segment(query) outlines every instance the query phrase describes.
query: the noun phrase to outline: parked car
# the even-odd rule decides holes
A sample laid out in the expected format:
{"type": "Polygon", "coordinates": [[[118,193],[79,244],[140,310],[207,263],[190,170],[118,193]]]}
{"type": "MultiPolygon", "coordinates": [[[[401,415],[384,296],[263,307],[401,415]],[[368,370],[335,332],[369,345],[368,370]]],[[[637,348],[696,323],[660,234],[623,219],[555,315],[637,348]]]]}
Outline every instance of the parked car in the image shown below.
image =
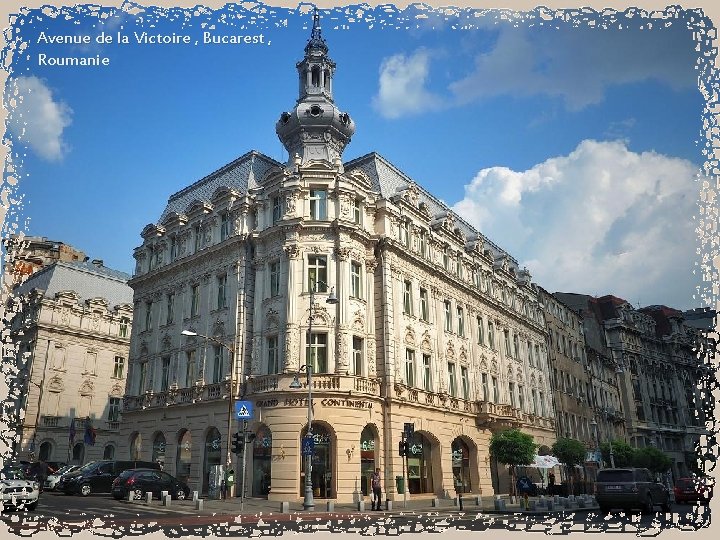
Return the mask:
{"type": "Polygon", "coordinates": [[[134,499],[139,499],[143,498],[145,493],[150,492],[154,498],[161,498],[161,491],[167,491],[173,499],[183,500],[189,497],[190,491],[188,485],[169,474],[155,469],[140,468],[123,471],[114,481],[112,487],[112,494],[115,499],[126,499],[132,492],[134,499]]]}
{"type": "Polygon", "coordinates": [[[664,511],[670,511],[670,499],[668,490],[662,483],[656,482],[649,470],[644,468],[611,468],[599,470],[595,484],[595,497],[602,513],[607,513],[610,509],[617,508],[625,509],[638,508],[645,512],[649,513],[653,511],[655,505],[660,505],[664,511]]]}
{"type": "Polygon", "coordinates": [[[63,475],[78,469],[80,467],[76,465],[66,465],[62,467],[54,473],[48,476],[44,483],[43,488],[45,490],[54,490],[63,475]]]}
{"type": "Polygon", "coordinates": [[[708,503],[712,495],[712,488],[708,479],[700,477],[686,477],[678,479],[675,483],[674,490],[675,501],[678,503],[685,503],[697,501],[703,503],[708,503]]]}
{"type": "Polygon", "coordinates": [[[21,467],[19,466],[9,466],[0,470],[0,498],[3,510],[10,508],[13,509],[24,508],[28,510],[35,510],[38,503],[40,494],[39,485],[36,481],[27,479],[21,467]]]}
{"type": "Polygon", "coordinates": [[[139,461],[119,461],[103,460],[88,463],[76,470],[63,475],[56,488],[66,494],[79,494],[86,497],[92,493],[110,493],[113,482],[123,471],[141,467],[159,470],[160,466],[157,462],[139,461]]]}

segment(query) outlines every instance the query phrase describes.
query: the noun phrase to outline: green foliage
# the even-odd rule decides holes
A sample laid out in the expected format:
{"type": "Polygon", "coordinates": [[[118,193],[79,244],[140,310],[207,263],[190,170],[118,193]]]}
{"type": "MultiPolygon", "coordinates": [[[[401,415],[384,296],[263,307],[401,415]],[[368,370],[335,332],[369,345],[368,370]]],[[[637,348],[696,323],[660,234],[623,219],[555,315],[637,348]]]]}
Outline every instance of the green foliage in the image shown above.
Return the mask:
{"type": "Polygon", "coordinates": [[[665,453],[654,447],[645,447],[643,448],[635,449],[633,457],[633,465],[637,467],[641,467],[649,469],[652,473],[663,473],[671,468],[672,461],[665,453]]]}
{"type": "Polygon", "coordinates": [[[558,460],[569,468],[573,468],[575,465],[579,465],[584,463],[586,455],[586,449],[584,444],[576,439],[566,438],[559,438],[552,446],[552,453],[558,460]]]}
{"type": "Polygon", "coordinates": [[[519,465],[529,465],[533,463],[535,454],[538,446],[531,435],[523,433],[517,429],[510,429],[505,431],[494,433],[491,438],[489,447],[490,453],[499,462],[508,465],[511,479],[511,493],[515,494],[516,490],[515,481],[515,467],[519,465]]]}
{"type": "MultiPolygon", "coordinates": [[[[614,440],[612,443],[612,447],[614,459],[614,463],[616,467],[628,467],[633,466],[634,449],[624,441],[620,440],[614,440]]],[[[609,466],[611,465],[610,452],[610,444],[607,442],[603,442],[600,446],[603,461],[609,466]]]]}

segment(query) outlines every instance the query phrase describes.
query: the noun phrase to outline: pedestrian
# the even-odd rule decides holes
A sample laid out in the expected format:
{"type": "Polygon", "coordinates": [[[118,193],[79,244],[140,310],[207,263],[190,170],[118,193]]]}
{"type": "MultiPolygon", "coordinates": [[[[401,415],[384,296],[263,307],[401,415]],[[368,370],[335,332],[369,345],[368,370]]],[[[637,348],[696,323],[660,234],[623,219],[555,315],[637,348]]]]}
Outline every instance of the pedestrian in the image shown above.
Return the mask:
{"type": "Polygon", "coordinates": [[[47,478],[48,474],[49,467],[47,463],[42,460],[41,459],[37,465],[37,472],[36,479],[39,485],[39,491],[43,491],[44,484],[47,478]]]}
{"type": "Polygon", "coordinates": [[[549,496],[554,494],[555,484],[555,476],[553,472],[550,472],[548,476],[548,492],[549,496]]]}
{"type": "Polygon", "coordinates": [[[374,472],[371,477],[371,485],[372,493],[371,506],[372,510],[380,511],[382,502],[382,492],[381,483],[380,468],[376,468],[374,472]]]}

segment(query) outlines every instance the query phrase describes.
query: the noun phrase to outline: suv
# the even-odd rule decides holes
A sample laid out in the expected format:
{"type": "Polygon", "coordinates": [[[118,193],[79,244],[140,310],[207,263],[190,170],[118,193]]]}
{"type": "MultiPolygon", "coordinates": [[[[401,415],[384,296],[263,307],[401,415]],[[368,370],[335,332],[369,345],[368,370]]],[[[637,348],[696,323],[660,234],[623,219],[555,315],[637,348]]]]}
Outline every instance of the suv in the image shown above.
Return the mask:
{"type": "Polygon", "coordinates": [[[57,486],[58,490],[68,494],[78,494],[85,496],[95,493],[110,493],[113,481],[125,470],[139,468],[147,468],[159,470],[160,466],[157,462],[139,461],[112,461],[104,460],[91,462],[76,470],[63,475],[57,486]]]}
{"type": "Polygon", "coordinates": [[[651,513],[656,505],[660,505],[663,511],[670,511],[670,501],[669,494],[665,486],[655,480],[649,470],[644,468],[611,468],[598,471],[595,487],[595,497],[602,513],[608,513],[611,508],[639,508],[644,512],[651,513]]]}

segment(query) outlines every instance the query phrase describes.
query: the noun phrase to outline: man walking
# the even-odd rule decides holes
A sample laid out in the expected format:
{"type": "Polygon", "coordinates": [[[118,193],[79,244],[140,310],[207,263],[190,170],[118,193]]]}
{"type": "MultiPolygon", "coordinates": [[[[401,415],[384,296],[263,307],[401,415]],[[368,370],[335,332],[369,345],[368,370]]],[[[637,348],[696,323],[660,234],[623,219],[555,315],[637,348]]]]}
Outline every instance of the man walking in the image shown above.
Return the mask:
{"type": "Polygon", "coordinates": [[[382,497],[381,481],[380,472],[380,468],[376,468],[375,472],[371,475],[371,483],[372,493],[371,506],[372,510],[381,511],[382,497]]]}

